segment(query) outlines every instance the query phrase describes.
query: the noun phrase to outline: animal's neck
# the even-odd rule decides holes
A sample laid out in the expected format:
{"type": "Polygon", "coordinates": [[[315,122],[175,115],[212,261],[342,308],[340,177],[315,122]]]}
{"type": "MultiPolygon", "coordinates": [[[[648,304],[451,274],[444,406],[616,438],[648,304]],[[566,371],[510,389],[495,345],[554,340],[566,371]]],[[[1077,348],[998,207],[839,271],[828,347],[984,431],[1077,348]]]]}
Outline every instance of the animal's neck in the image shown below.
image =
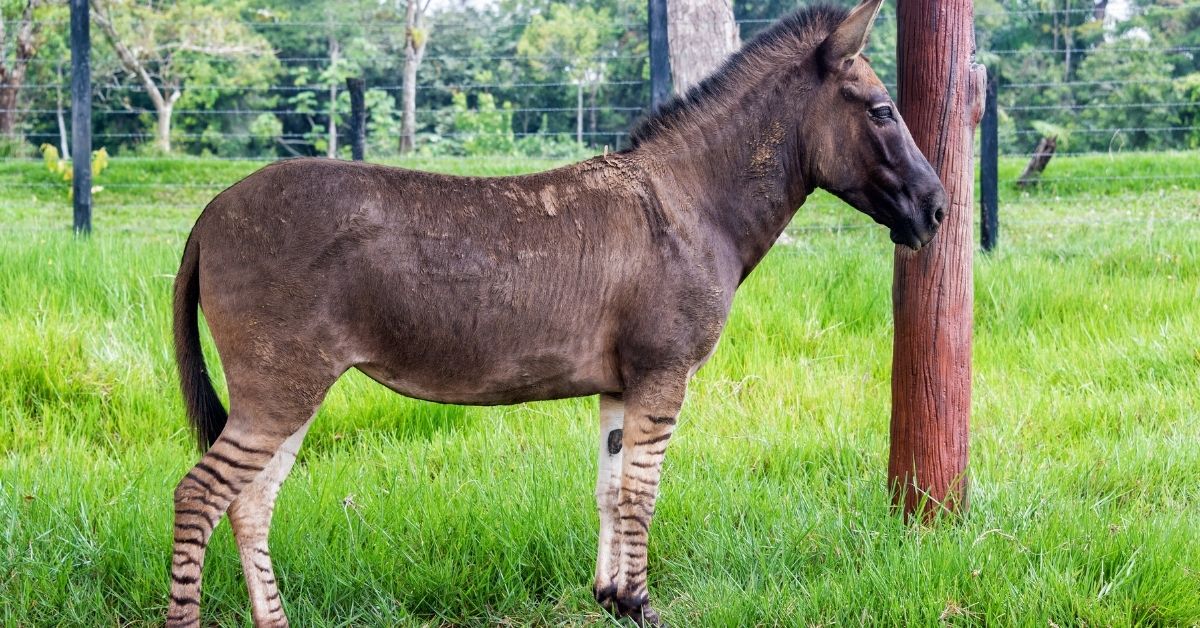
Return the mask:
{"type": "Polygon", "coordinates": [[[708,236],[717,239],[737,260],[739,276],[744,278],[766,254],[812,189],[801,158],[801,139],[789,120],[795,120],[802,102],[783,102],[782,93],[799,93],[790,89],[772,89],[764,84],[763,89],[751,89],[723,99],[703,115],[692,116],[679,128],[660,135],[638,148],[648,169],[655,174],[660,191],[680,200],[680,210],[699,212],[710,230],[708,236]]]}

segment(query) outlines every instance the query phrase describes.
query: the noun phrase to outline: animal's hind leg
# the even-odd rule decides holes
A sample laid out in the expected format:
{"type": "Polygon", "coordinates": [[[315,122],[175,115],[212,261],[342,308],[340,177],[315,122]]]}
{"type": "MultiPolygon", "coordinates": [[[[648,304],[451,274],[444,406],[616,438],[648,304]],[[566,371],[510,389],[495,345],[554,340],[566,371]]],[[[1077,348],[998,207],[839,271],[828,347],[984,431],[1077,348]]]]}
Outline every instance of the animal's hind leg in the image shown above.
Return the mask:
{"type": "MultiPolygon", "coordinates": [[[[250,484],[267,465],[287,436],[230,434],[227,430],[180,482],[174,494],[175,508],[174,547],[172,559],[170,600],[166,621],[167,626],[199,626],[201,577],[205,552],[213,530],[230,504],[246,485],[250,484]]],[[[230,415],[231,422],[237,417],[236,412],[230,415]]]]}
{"type": "Polygon", "coordinates": [[[227,369],[231,392],[231,411],[225,428],[213,446],[183,479],[175,491],[175,509],[174,548],[171,572],[172,582],[166,622],[168,626],[198,627],[202,572],[204,556],[213,528],[234,500],[270,466],[280,448],[310,420],[326,391],[336,377],[330,377],[317,385],[310,378],[298,377],[288,380],[278,377],[265,377],[260,373],[238,375],[239,369],[227,369]]]}
{"type": "Polygon", "coordinates": [[[288,621],[284,613],[268,547],[268,535],[275,502],[281,485],[291,470],[311,420],[286,440],[255,480],[234,500],[229,509],[229,517],[237,543],[252,607],[252,617],[256,626],[288,626],[288,621]]]}

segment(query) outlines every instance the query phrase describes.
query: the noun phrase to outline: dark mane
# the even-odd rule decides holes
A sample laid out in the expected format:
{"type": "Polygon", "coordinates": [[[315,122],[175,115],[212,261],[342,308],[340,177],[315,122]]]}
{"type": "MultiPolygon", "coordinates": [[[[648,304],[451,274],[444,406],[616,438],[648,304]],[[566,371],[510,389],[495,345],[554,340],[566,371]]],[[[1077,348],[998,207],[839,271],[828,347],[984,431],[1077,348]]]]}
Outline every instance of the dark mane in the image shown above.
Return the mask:
{"type": "Polygon", "coordinates": [[[743,67],[767,53],[783,46],[792,47],[819,34],[823,38],[845,19],[848,13],[846,8],[820,4],[802,8],[784,17],[759,33],[726,60],[718,70],[691,88],[683,95],[675,96],[636,122],[630,134],[630,150],[657,136],[725,92],[743,67]]]}

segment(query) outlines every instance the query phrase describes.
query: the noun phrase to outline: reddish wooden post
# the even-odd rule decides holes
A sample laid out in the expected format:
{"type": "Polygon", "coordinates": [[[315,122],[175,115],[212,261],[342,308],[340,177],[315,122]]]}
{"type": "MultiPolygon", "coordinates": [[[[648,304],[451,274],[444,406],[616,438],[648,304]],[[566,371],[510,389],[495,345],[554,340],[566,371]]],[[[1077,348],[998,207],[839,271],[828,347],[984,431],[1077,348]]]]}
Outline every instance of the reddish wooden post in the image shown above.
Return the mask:
{"type": "Polygon", "coordinates": [[[927,520],[940,511],[965,513],[967,506],[968,429],[971,401],[971,355],[973,306],[972,255],[973,132],[981,113],[985,75],[982,66],[974,65],[973,0],[900,0],[898,10],[898,58],[900,110],[917,144],[938,173],[948,194],[947,216],[937,236],[918,253],[897,245],[894,256],[893,304],[895,327],[892,382],[892,411],[889,477],[894,502],[909,517],[923,504],[922,517],[927,520]]]}

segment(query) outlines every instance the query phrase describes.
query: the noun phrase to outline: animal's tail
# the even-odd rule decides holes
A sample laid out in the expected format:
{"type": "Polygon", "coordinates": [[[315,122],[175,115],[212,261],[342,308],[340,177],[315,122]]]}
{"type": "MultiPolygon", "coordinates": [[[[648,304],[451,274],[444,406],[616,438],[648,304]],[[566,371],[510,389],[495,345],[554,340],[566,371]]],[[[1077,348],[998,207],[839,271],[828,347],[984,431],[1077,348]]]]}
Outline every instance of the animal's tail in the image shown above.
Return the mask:
{"type": "Polygon", "coordinates": [[[175,355],[187,414],[201,450],[205,451],[214,443],[226,424],[227,413],[215,391],[205,366],[200,337],[197,315],[199,303],[199,244],[194,237],[189,237],[174,285],[174,333],[175,355]]]}

